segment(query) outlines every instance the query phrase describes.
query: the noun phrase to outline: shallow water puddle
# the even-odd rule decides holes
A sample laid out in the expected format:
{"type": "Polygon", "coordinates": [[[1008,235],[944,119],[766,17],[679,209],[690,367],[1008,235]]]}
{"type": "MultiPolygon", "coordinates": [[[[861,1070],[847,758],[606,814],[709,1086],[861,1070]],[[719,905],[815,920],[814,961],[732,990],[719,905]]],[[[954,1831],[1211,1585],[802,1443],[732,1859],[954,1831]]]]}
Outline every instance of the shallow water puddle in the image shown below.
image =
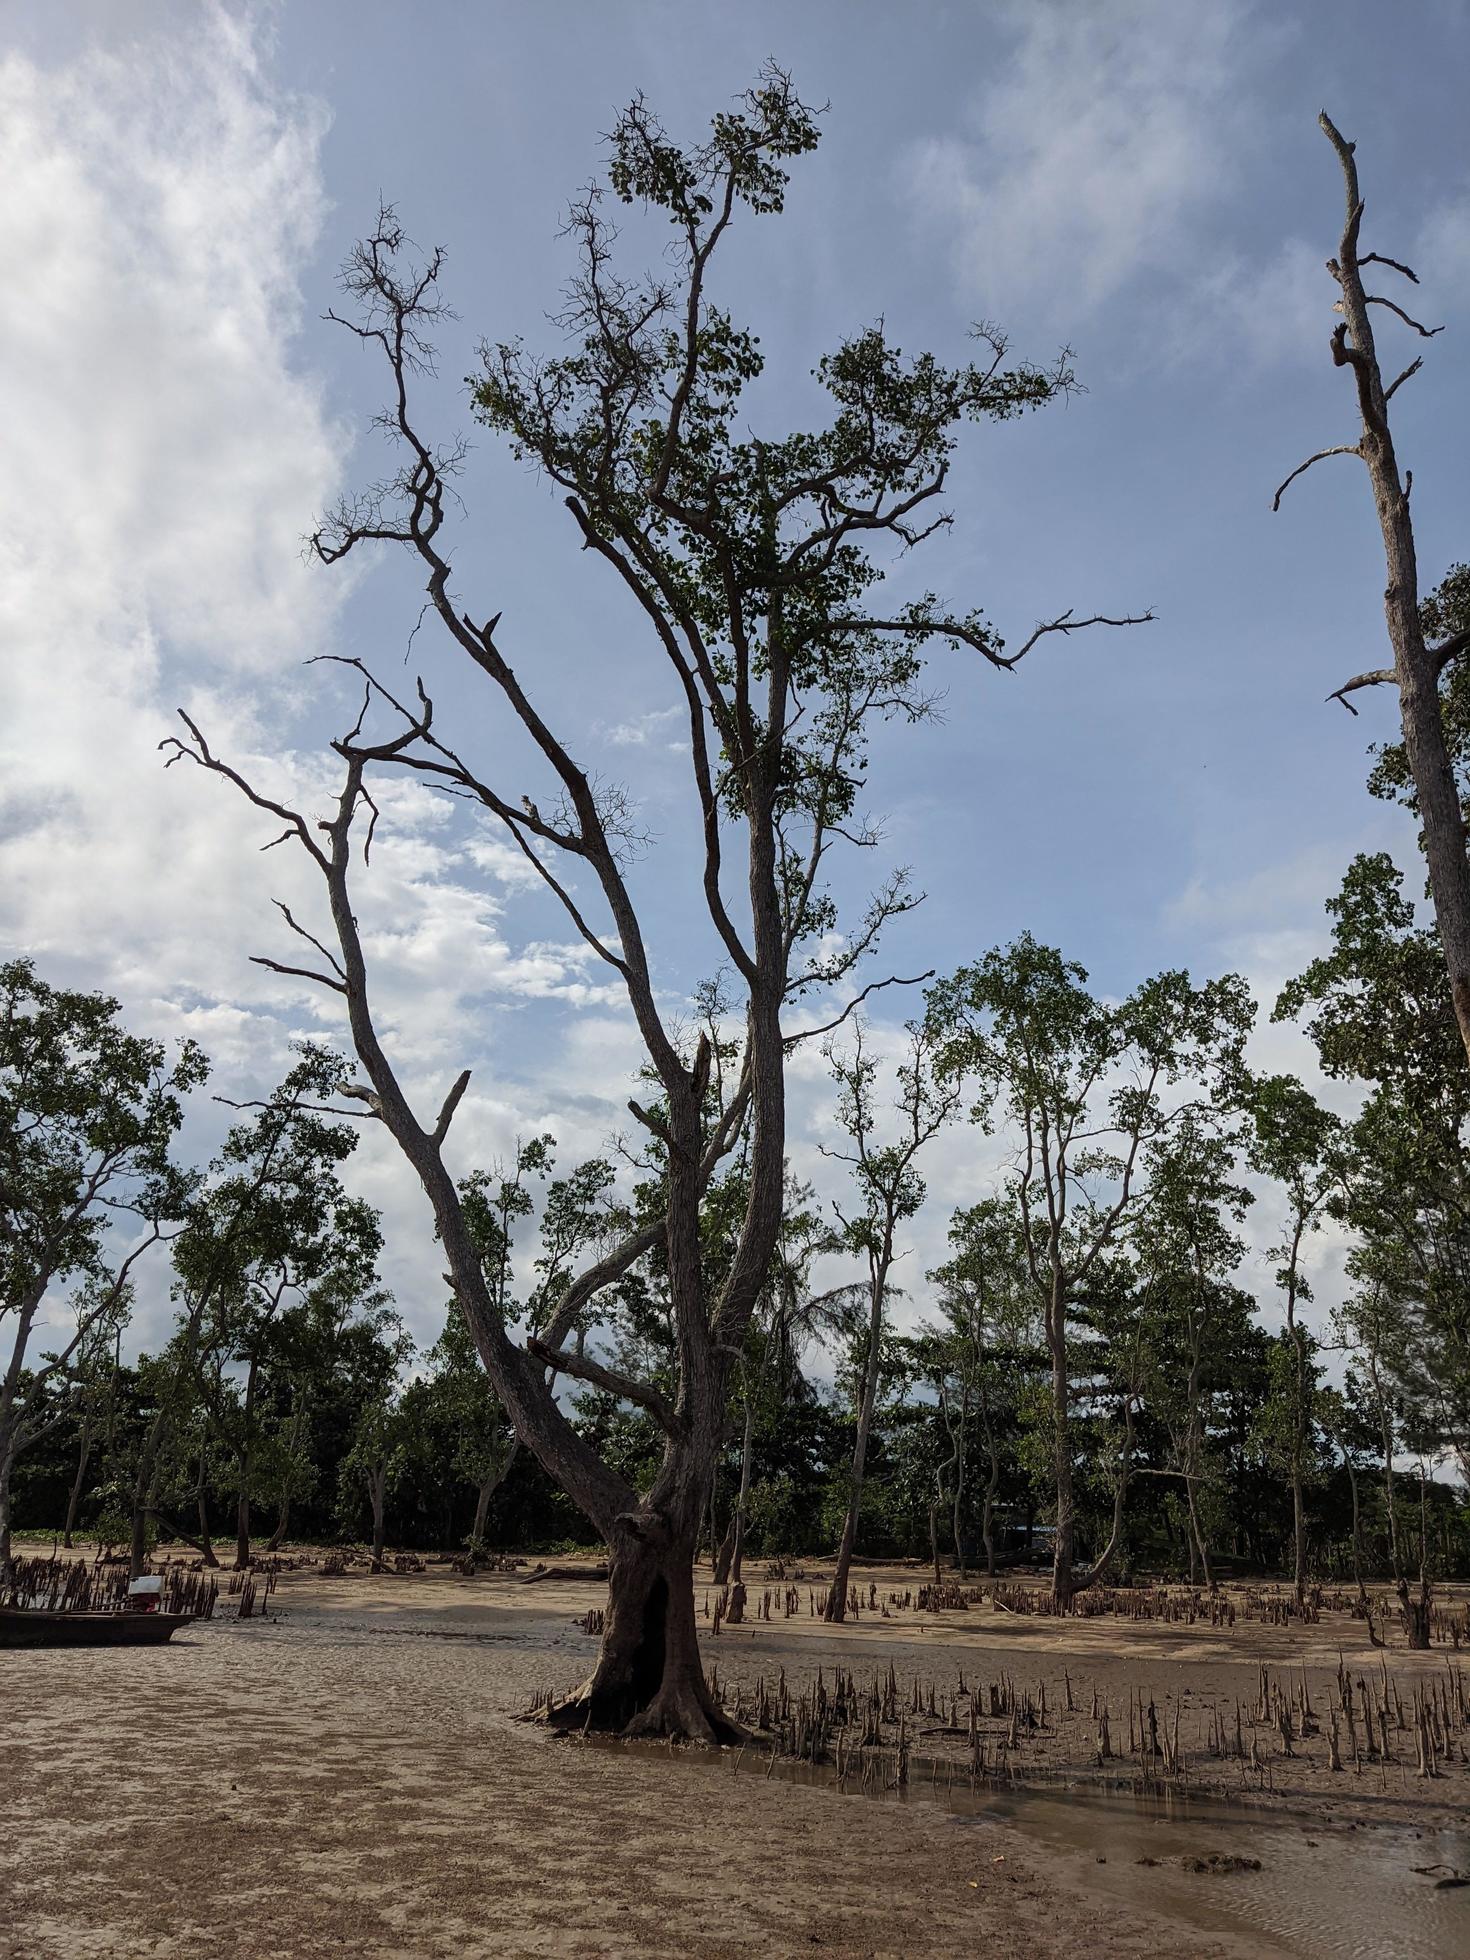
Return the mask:
{"type": "MultiPolygon", "coordinates": [[[[1457,1960],[1470,1954],[1470,1886],[1441,1889],[1414,1867],[1442,1866],[1470,1876],[1470,1829],[1320,1822],[1306,1815],[1171,1793],[1141,1795],[1129,1788],[1057,1782],[1043,1788],[947,1786],[916,1774],[904,1792],[852,1783],[840,1793],[833,1769],[755,1752],[680,1750],[679,1760],[694,1770],[822,1788],[836,1801],[930,1803],[958,1822],[990,1823],[1014,1832],[1054,1870],[1059,1859],[1076,1883],[1125,1907],[1140,1908],[1251,1956],[1290,1955],[1309,1960],[1457,1960]],[[1260,1870],[1208,1869],[1209,1860],[1258,1859],[1260,1870]]],[[[667,1755],[664,1746],[587,1737],[591,1745],[667,1755]]],[[[991,1842],[976,1857],[1002,1855],[991,1842]]]]}
{"type": "Polygon", "coordinates": [[[1162,1800],[1123,1794],[998,1792],[982,1809],[1035,1844],[1073,1858],[1084,1881],[1113,1897],[1150,1908],[1205,1933],[1246,1935],[1250,1951],[1363,1960],[1449,1960],[1470,1953],[1470,1887],[1436,1890],[1434,1879],[1417,1874],[1413,1867],[1443,1865],[1470,1873],[1470,1832],[1376,1825],[1351,1828],[1188,1799],[1162,1800]],[[1259,1859],[1260,1871],[1187,1871],[1181,1860],[1259,1859]]]}

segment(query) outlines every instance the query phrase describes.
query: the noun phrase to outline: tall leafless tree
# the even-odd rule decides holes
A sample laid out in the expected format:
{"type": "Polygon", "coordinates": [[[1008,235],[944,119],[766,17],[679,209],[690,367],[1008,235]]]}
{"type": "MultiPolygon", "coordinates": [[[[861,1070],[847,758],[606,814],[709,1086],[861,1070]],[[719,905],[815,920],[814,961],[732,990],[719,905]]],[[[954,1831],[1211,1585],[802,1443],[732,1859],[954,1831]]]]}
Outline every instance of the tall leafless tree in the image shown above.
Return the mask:
{"type": "Polygon", "coordinates": [[[1392,298],[1365,290],[1364,268],[1373,264],[1417,284],[1417,275],[1401,261],[1358,247],[1364,210],[1353,144],[1345,140],[1325,112],[1318,119],[1341,165],[1346,197],[1346,218],[1338,250],[1326,266],[1341,291],[1335,308],[1343,315],[1330,341],[1332,362],[1351,371],[1356,390],[1361,432],[1356,442],[1330,446],[1305,459],[1277,489],[1272,507],[1278,509],[1288,484],[1317,462],[1336,455],[1358,456],[1366,465],[1381,531],[1387,578],[1384,593],[1385,620],[1394,664],[1353,676],[1331,695],[1356,714],[1350,695],[1373,685],[1397,687],[1406,758],[1420,818],[1432,900],[1461,1037],[1470,1058],[1470,870],[1465,825],[1441,712],[1440,684],[1450,666],[1470,651],[1470,628],[1458,630],[1431,646],[1425,636],[1411,508],[1412,471],[1401,471],[1390,426],[1389,405],[1397,391],[1419,371],[1423,357],[1416,357],[1386,386],[1369,309],[1382,308],[1420,337],[1429,339],[1443,328],[1425,326],[1392,298]]]}

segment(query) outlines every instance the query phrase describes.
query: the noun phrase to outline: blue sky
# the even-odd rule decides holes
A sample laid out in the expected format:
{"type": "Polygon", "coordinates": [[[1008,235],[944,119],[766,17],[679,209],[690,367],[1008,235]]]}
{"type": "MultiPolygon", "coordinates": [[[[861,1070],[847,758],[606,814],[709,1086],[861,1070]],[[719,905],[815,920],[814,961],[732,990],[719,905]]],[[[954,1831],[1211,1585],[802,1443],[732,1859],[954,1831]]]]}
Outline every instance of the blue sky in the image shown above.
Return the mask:
{"type": "MultiPolygon", "coordinates": [[[[1470,169],[1458,144],[1470,34],[1465,5],[1030,4],[435,4],[313,0],[260,8],[10,2],[0,34],[7,281],[3,391],[11,453],[0,547],[11,708],[0,816],[0,937],[59,975],[113,988],[138,1024],[197,1031],[233,1093],[280,1072],[289,1035],[329,1028],[322,1005],[245,963],[275,944],[266,900],[310,890],[215,784],[157,766],[172,706],[189,703],[224,747],[311,801],[345,697],[310,653],[353,651],[398,677],[421,596],[411,567],[391,557],[349,578],[303,566],[297,541],[334,490],[373,475],[376,377],[355,343],[322,323],[338,261],[385,195],[418,239],[447,246],[454,325],[427,410],[444,432],[466,424],[462,378],[482,337],[555,344],[546,319],[570,264],[558,222],[621,102],[641,87],[676,133],[692,134],[774,54],[828,110],[820,152],[797,166],[786,216],[736,230],[718,295],[761,334],[769,365],[751,423],[783,430],[811,410],[810,367],[845,333],[882,315],[899,344],[961,359],[972,319],[994,319],[1034,359],[1070,344],[1087,393],[1016,425],[973,432],[952,479],[953,531],[898,575],[985,610],[1012,643],[1054,613],[1155,609],[1152,626],[1046,642],[1010,677],[943,654],[944,723],[879,743],[871,806],[929,897],[888,944],[895,969],[948,968],[1030,927],[1119,993],[1161,965],[1246,972],[1265,1001],[1323,940],[1322,903],[1358,849],[1413,850],[1406,823],[1365,796],[1365,747],[1392,726],[1386,693],[1354,720],[1323,698],[1345,676],[1382,661],[1381,562],[1365,477],[1350,460],[1322,464],[1271,514],[1272,489],[1307,452],[1353,436],[1351,390],[1326,358],[1341,185],[1315,116],[1324,105],[1359,146],[1370,244],[1417,265],[1416,310],[1449,327],[1395,404],[1427,583],[1465,551],[1464,344],[1470,321],[1470,169]]],[[[618,1004],[500,842],[460,835],[423,796],[395,798],[371,906],[385,1015],[424,1095],[472,1062],[462,1148],[481,1161],[533,1128],[556,1128],[569,1158],[605,1144],[635,1056],[618,1004]]],[[[636,787],[655,842],[639,874],[662,984],[675,999],[709,966],[691,921],[684,764],[656,658],[575,545],[557,501],[482,437],[469,470],[455,560],[471,611],[505,614],[502,638],[585,762],[636,787]]],[[[390,1220],[392,1278],[417,1332],[431,1338],[440,1296],[419,1197],[386,1149],[365,1145],[361,1177],[390,1220]]],[[[515,795],[535,779],[427,634],[413,653],[445,707],[475,727],[515,795]]],[[[989,1162],[978,1140],[959,1139],[936,1170],[915,1264],[937,1253],[950,1205],[977,1194],[989,1162]]],[[[828,1102],[816,1066],[798,1084],[792,1154],[813,1174],[828,1102]]],[[[1262,1037],[1261,1060],[1307,1067],[1303,1046],[1279,1030],[1262,1037]]],[[[650,234],[630,216],[624,244],[639,256],[650,234]]]]}

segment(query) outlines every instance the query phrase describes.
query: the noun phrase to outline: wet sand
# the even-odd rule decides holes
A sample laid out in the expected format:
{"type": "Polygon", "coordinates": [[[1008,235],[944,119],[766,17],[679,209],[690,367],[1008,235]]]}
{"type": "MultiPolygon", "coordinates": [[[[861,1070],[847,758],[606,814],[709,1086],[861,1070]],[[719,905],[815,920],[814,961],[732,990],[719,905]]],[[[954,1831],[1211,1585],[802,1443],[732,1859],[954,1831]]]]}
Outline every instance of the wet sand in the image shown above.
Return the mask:
{"type": "MultiPolygon", "coordinates": [[[[1424,1919],[1429,1944],[1395,1945],[1416,1850],[1458,1841],[1411,1834],[1464,1823],[1470,1772],[1456,1766],[1434,1791],[1340,1794],[1327,1856],[1363,1859],[1347,1828],[1376,1833],[1399,1888],[1367,1886],[1354,1946],[1318,1947],[1311,1917],[1264,1905],[1254,1874],[1194,1877],[1179,1871],[1174,1836],[1157,1866],[1134,1864],[1140,1817],[1057,1797],[931,1802],[915,1783],[908,1802],[844,1796],[716,1754],[584,1745],[515,1719],[539,1688],[569,1686],[585,1672],[596,1645],[572,1620],[603,1597],[595,1585],[483,1574],[471,1581],[437,1567],[413,1576],[283,1574],[266,1621],[202,1623],[161,1649],[0,1653],[0,1953],[7,1960],[113,1960],[113,1956],[424,1956],[767,1953],[1053,1955],[1409,1953],[1463,1952],[1452,1904],[1470,1893],[1439,1894],[1441,1920],[1424,1919]],[[1370,1916],[1376,1897],[1386,1914],[1381,1946],[1370,1916]]],[[[724,1682],[831,1667],[1012,1675],[1020,1686],[1067,1668],[1074,1682],[1149,1677],[1195,1688],[1206,1669],[1231,1669],[1254,1688],[1258,1643],[1279,1643],[1293,1661],[1310,1635],[1335,1670],[1337,1629],[1250,1629],[1247,1640],[1206,1629],[1010,1619],[984,1610],[826,1629],[801,1618],[732,1629],[705,1644],[724,1682]]],[[[1210,1845],[1212,1825],[1185,1817],[1155,1827],[1210,1845]]]]}

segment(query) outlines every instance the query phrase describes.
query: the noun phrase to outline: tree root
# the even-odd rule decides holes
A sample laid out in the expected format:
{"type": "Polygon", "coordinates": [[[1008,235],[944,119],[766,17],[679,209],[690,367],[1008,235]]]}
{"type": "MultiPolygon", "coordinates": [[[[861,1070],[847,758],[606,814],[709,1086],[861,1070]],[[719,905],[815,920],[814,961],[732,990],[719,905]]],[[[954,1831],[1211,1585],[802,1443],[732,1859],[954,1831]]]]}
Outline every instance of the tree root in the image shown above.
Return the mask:
{"type": "Polygon", "coordinates": [[[591,1677],[563,1696],[541,1698],[519,1718],[542,1724],[559,1733],[614,1735],[626,1739],[663,1739],[716,1747],[749,1741],[749,1731],[722,1710],[706,1695],[685,1684],[677,1688],[661,1687],[645,1708],[635,1708],[632,1694],[595,1686],[591,1677]]]}

